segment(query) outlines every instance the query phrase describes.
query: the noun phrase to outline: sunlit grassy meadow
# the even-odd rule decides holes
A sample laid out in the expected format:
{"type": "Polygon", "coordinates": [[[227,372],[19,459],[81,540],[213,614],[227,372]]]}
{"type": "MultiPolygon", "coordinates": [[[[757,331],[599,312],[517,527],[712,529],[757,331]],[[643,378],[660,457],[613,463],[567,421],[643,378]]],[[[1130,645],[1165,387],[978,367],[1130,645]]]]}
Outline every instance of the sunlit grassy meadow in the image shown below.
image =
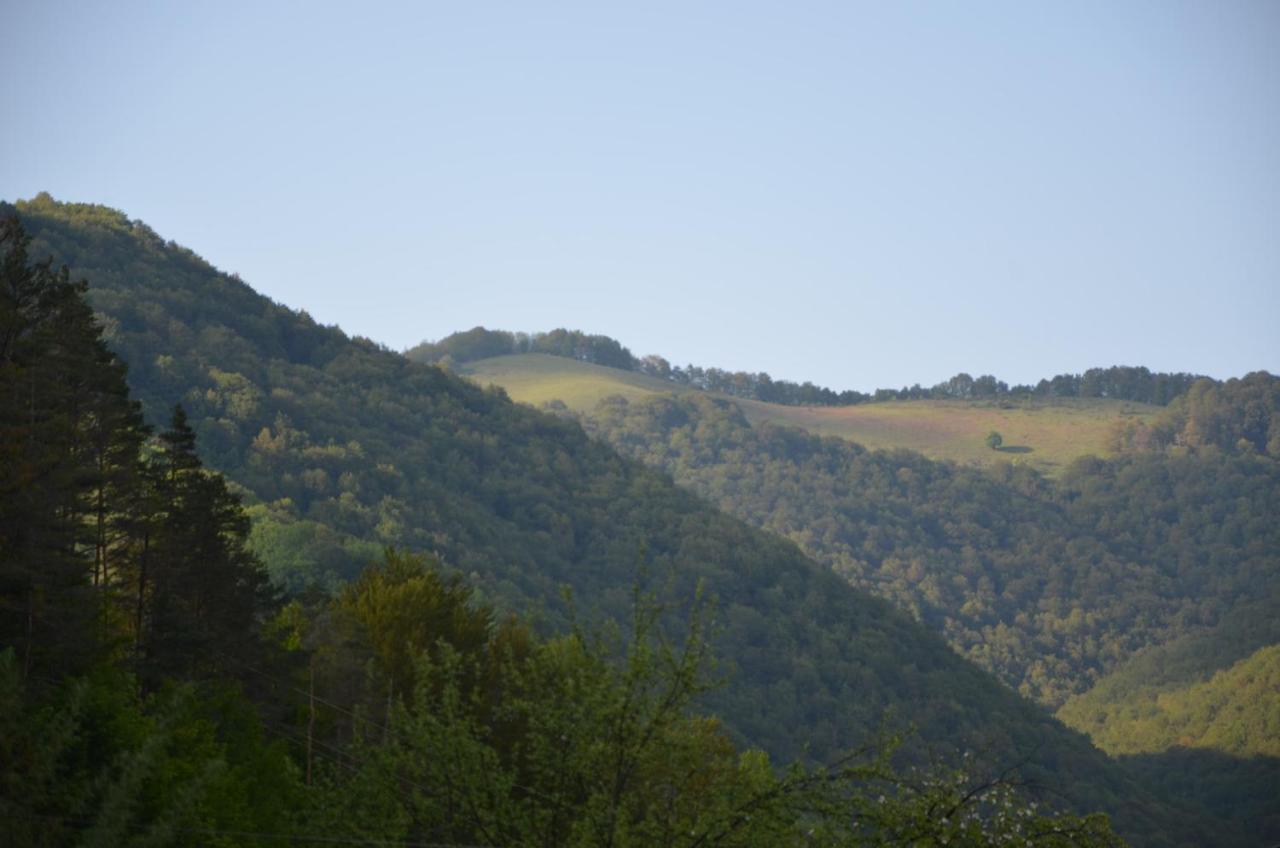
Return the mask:
{"type": "MultiPolygon", "coordinates": [[[[871,448],[909,448],[933,458],[985,466],[1000,462],[1023,462],[1053,475],[1078,456],[1108,453],[1109,434],[1118,420],[1151,418],[1158,408],[1133,402],[1090,399],[975,401],[895,401],[846,407],[798,407],[735,399],[751,421],[796,426],[817,434],[843,437],[871,448]],[[983,440],[992,429],[1000,433],[1004,441],[999,451],[988,448],[983,440]]],[[[515,401],[537,405],[558,400],[575,411],[588,412],[603,398],[617,394],[632,400],[655,395],[695,390],[639,374],[542,354],[521,354],[470,362],[460,370],[478,383],[501,385],[515,401]]]]}

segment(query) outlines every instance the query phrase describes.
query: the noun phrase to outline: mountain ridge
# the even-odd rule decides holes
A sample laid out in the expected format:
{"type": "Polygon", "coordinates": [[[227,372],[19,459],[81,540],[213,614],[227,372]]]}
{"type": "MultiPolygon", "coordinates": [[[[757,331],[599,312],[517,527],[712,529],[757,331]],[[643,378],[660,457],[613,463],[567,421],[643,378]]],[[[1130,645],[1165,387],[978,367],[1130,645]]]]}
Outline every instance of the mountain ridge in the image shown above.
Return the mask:
{"type": "Polygon", "coordinates": [[[404,354],[415,361],[444,364],[451,367],[502,356],[529,353],[541,353],[625,371],[633,371],[677,385],[689,386],[736,397],[786,405],[845,406],[893,400],[1028,398],[1110,398],[1164,406],[1198,381],[1212,378],[1188,373],[1154,373],[1144,366],[1094,367],[1080,373],[1064,373],[1029,384],[1011,386],[990,374],[974,378],[965,371],[929,388],[917,384],[899,389],[881,388],[868,393],[855,390],[837,391],[805,381],[776,380],[764,372],[729,371],[715,367],[675,366],[659,354],[637,357],[619,341],[608,336],[561,328],[546,332],[533,333],[490,330],[480,326],[450,335],[436,342],[423,342],[407,349],[404,354]]]}

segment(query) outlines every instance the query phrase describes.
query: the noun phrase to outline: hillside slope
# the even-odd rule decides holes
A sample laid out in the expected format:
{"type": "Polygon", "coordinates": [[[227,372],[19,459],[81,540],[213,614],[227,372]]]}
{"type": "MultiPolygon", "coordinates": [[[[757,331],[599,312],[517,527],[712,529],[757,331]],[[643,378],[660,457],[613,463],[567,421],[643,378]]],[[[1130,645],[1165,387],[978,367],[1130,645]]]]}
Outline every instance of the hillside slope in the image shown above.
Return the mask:
{"type": "Polygon", "coordinates": [[[606,400],[582,420],[589,430],[625,454],[670,473],[677,481],[743,519],[784,536],[855,585],[890,600],[947,637],[956,648],[1029,696],[1053,706],[1083,690],[1137,650],[1178,637],[1194,622],[1214,623],[1241,598],[1266,591],[1280,580],[1280,531],[1264,521],[1280,503],[1280,471],[1271,460],[1249,457],[1136,455],[1109,463],[1096,460],[1073,468],[1060,483],[1051,483],[1024,469],[1006,468],[994,475],[935,462],[908,451],[869,451],[855,444],[765,424],[752,425],[736,404],[698,396],[606,400]]]}
{"type": "Polygon", "coordinates": [[[1257,650],[1254,654],[1215,674],[1210,680],[1158,693],[1142,706],[1106,716],[1094,736],[1109,752],[1126,754],[1162,751],[1175,747],[1205,748],[1240,755],[1260,754],[1280,758],[1280,644],[1257,650]]]}
{"type": "Polygon", "coordinates": [[[1090,734],[1100,747],[1112,754],[1159,753],[1176,747],[1213,749],[1240,756],[1264,755],[1280,759],[1280,620],[1275,615],[1280,599],[1263,600],[1241,605],[1221,625],[1210,630],[1188,634],[1169,643],[1145,650],[1099,681],[1092,689],[1067,701],[1056,713],[1065,723],[1090,734]]]}
{"type": "MultiPolygon", "coordinates": [[[[1054,475],[1080,456],[1109,454],[1118,428],[1150,422],[1160,408],[1132,402],[1099,399],[919,400],[888,401],[847,406],[797,406],[734,398],[752,423],[767,423],[799,427],[817,435],[836,436],[872,448],[913,450],[935,459],[986,467],[1014,461],[1054,475]],[[998,451],[986,446],[985,438],[993,429],[1002,435],[1004,443],[998,451]]],[[[631,400],[658,395],[700,393],[697,389],[638,373],[545,354],[529,353],[486,358],[461,364],[456,370],[480,384],[500,386],[516,401],[537,405],[559,401],[575,412],[586,413],[607,396],[621,396],[631,400]]]]}
{"type": "MultiPolygon", "coordinates": [[[[1029,776],[1083,807],[1106,807],[1122,831],[1158,845],[1172,832],[1200,840],[1208,831],[1148,795],[1077,735],[952,653],[937,636],[803,557],[794,546],[718,513],[665,478],[587,438],[578,426],[512,403],[505,397],[312,321],[269,300],[121,214],[101,207],[58,204],[43,196],[17,207],[35,240],[33,254],[53,253],[90,281],[92,300],[107,322],[109,341],[132,366],[131,381],[153,421],[175,402],[186,404],[214,465],[259,501],[258,520],[270,526],[329,532],[335,546],[381,543],[436,550],[486,597],[510,604],[543,604],[548,622],[564,620],[557,587],[572,585],[581,607],[623,618],[641,559],[674,601],[690,598],[695,582],[704,581],[720,603],[718,649],[730,673],[729,684],[708,702],[740,736],[786,760],[807,753],[820,759],[867,739],[889,707],[918,726],[928,744],[977,747],[999,760],[1025,755],[1029,776]]],[[[321,552],[303,567],[321,568],[321,552]]]]}

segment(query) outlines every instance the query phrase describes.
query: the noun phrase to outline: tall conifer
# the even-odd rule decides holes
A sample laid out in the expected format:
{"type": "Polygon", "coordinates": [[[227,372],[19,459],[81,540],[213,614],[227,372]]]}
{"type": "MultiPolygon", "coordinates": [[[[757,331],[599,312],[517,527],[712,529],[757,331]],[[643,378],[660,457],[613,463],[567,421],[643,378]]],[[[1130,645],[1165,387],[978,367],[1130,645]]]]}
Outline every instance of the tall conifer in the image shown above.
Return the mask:
{"type": "Polygon", "coordinates": [[[83,665],[107,644],[105,621],[102,594],[93,587],[106,588],[115,555],[126,546],[118,518],[130,487],[143,432],[140,410],[129,400],[123,364],[108,350],[86,299],[84,282],[71,282],[66,267],[54,271],[51,261],[28,263],[28,238],[16,218],[0,221],[0,614],[0,640],[17,648],[24,675],[39,667],[55,673],[83,665]]]}
{"type": "Polygon", "coordinates": [[[162,510],[148,540],[147,563],[149,589],[144,592],[142,659],[144,677],[201,677],[220,667],[224,657],[238,658],[256,649],[257,618],[276,601],[261,563],[247,546],[250,523],[237,496],[229,490],[222,476],[206,471],[196,451],[196,437],[181,406],[175,408],[169,427],[159,437],[160,448],[149,476],[158,490],[154,501],[162,510]]]}

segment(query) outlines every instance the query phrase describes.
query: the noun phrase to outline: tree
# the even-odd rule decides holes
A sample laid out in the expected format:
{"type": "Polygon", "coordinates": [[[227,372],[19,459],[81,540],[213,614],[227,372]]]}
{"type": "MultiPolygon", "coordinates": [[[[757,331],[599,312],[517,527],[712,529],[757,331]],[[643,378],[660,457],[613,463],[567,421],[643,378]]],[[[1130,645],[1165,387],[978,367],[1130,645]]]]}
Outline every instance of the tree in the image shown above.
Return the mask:
{"type": "Polygon", "coordinates": [[[896,741],[886,736],[826,767],[793,766],[780,772],[761,751],[739,751],[716,719],[693,712],[696,697],[710,686],[706,607],[699,597],[679,639],[664,636],[663,610],[652,595],[633,589],[633,620],[626,636],[589,636],[576,627],[568,636],[541,641],[516,623],[505,630],[523,634],[515,645],[490,623],[487,637],[475,625],[490,621],[488,608],[474,606],[462,584],[438,576],[427,559],[388,552],[384,563],[334,605],[358,621],[373,649],[375,675],[407,673],[382,725],[353,710],[355,741],[340,772],[321,766],[318,799],[335,835],[510,846],[732,846],[991,845],[1032,837],[1039,846],[1119,846],[1104,817],[1075,818],[1038,811],[1011,773],[983,780],[967,758],[959,768],[896,769],[891,762],[896,741]],[[433,644],[420,639],[432,631],[439,635],[433,644]]]}
{"type": "Polygon", "coordinates": [[[1003,443],[1003,436],[998,432],[993,430],[988,433],[984,440],[986,445],[993,450],[998,450],[1003,443]]]}
{"type": "Polygon", "coordinates": [[[148,467],[155,509],[148,523],[144,558],[138,577],[138,621],[141,669],[145,681],[154,682],[161,677],[200,677],[219,665],[218,657],[250,654],[258,647],[257,635],[261,621],[278,600],[261,564],[247,546],[250,523],[238,497],[231,492],[222,477],[205,469],[196,451],[196,439],[181,406],[177,406],[168,428],[159,436],[159,451],[148,467]]]}
{"type": "Polygon", "coordinates": [[[124,364],[107,349],[101,329],[85,299],[86,283],[71,281],[66,267],[55,270],[51,260],[28,262],[29,239],[15,217],[0,221],[0,643],[16,646],[24,676],[38,666],[57,674],[85,664],[110,640],[106,601],[120,586],[127,568],[128,533],[123,520],[136,487],[138,449],[146,433],[138,405],[129,399],[124,364]]]}

